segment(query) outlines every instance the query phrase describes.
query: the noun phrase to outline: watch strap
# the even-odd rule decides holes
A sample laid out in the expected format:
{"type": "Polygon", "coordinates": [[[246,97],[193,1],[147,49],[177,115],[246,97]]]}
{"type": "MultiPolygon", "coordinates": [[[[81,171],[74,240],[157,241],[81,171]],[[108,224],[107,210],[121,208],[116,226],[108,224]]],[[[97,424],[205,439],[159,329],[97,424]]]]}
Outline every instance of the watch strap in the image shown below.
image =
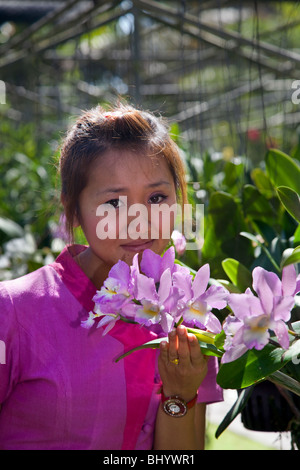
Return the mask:
{"type": "Polygon", "coordinates": [[[181,398],[181,397],[177,395],[166,397],[162,389],[161,394],[161,399],[163,404],[166,400],[167,400],[175,398],[180,400],[185,403],[186,407],[189,409],[193,407],[196,403],[198,394],[197,392],[193,399],[188,402],[187,402],[181,398]]]}

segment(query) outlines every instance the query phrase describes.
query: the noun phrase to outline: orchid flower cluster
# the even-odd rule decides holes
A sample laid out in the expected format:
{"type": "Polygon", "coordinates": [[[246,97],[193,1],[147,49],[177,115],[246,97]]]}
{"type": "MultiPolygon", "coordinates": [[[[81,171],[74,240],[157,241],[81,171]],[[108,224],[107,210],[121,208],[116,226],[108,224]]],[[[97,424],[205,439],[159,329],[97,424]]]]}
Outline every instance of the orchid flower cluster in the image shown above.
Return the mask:
{"type": "Polygon", "coordinates": [[[227,305],[227,290],[221,286],[213,285],[207,288],[210,275],[209,264],[204,265],[199,269],[194,278],[187,267],[175,263],[175,247],[171,247],[161,256],[148,249],[143,252],[140,267],[138,261],[138,253],[134,256],[132,266],[128,266],[124,261],[119,260],[111,269],[108,277],[101,288],[94,297],[95,306],[94,311],[89,313],[88,319],[82,325],[89,328],[97,321],[97,327],[105,327],[104,334],[108,332],[119,319],[136,322],[149,328],[159,334],[168,334],[177,324],[181,323],[217,334],[221,332],[222,328],[220,321],[212,312],[212,308],[221,309],[227,305]]]}
{"type": "Polygon", "coordinates": [[[275,335],[280,346],[284,349],[288,349],[290,345],[288,323],[291,317],[291,311],[295,305],[295,296],[300,290],[300,275],[297,276],[295,268],[293,264],[284,267],[282,271],[282,280],[274,273],[259,267],[254,268],[252,275],[253,283],[253,292],[249,287],[245,293],[237,294],[230,294],[228,300],[228,304],[234,314],[226,317],[223,327],[226,337],[224,348],[225,352],[222,358],[223,363],[234,361],[246,352],[251,349],[261,350],[267,345],[271,338],[271,333],[275,335]]]}
{"type": "Polygon", "coordinates": [[[282,280],[274,273],[257,266],[253,271],[253,287],[240,294],[231,293],[219,283],[210,283],[210,269],[208,264],[204,265],[193,275],[189,268],[175,262],[175,251],[173,245],[161,256],[150,250],[145,250],[139,265],[138,254],[135,255],[131,266],[120,260],[114,265],[102,287],[93,298],[95,308],[81,325],[86,328],[95,327],[103,327],[103,335],[112,329],[118,320],[137,323],[149,328],[160,336],[166,335],[175,327],[181,323],[190,328],[199,330],[211,340],[222,332],[225,338],[222,348],[222,363],[234,361],[250,349],[254,348],[260,350],[269,342],[271,333],[276,336],[280,346],[286,350],[289,346],[289,336],[287,323],[290,319],[291,311],[295,304],[295,296],[300,290],[300,276],[297,277],[295,267],[291,264],[283,269],[282,280]],[[229,306],[230,313],[222,325],[213,310],[219,310],[229,306]]]}

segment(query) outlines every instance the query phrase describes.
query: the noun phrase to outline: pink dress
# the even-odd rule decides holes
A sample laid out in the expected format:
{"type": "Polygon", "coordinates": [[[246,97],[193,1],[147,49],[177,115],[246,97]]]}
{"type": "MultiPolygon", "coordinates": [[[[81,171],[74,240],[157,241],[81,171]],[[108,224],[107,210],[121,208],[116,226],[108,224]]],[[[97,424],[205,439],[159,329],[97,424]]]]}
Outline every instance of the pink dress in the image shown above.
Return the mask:
{"type": "MultiPolygon", "coordinates": [[[[92,330],[82,328],[80,324],[93,306],[92,298],[96,291],[95,287],[75,262],[69,251],[66,247],[55,262],[23,277],[0,284],[0,341],[5,344],[5,363],[0,363],[0,449],[53,449],[72,450],[104,449],[108,450],[121,449],[131,450],[152,448],[156,414],[160,399],[159,393],[160,379],[157,369],[157,350],[144,350],[135,352],[118,362],[113,360],[122,353],[156,337],[144,327],[119,321],[110,332],[103,336],[100,328],[92,330]]],[[[222,391],[216,384],[217,363],[214,358],[210,358],[209,371],[200,388],[198,401],[209,403],[222,400],[222,391]]],[[[72,248],[76,253],[86,248],[75,244],[72,248]]]]}

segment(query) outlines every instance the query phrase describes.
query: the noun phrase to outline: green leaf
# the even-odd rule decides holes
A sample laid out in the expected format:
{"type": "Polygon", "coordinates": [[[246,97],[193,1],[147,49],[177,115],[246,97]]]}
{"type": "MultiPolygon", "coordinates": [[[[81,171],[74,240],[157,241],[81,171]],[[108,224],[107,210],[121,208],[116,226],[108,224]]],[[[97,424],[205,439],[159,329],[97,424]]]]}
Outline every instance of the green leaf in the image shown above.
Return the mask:
{"type": "Polygon", "coordinates": [[[299,194],[292,189],[288,187],[284,186],[279,186],[276,190],[279,198],[281,202],[285,208],[293,218],[300,222],[300,199],[299,194]]]}
{"type": "Polygon", "coordinates": [[[297,322],[293,322],[291,326],[292,326],[293,331],[294,331],[298,334],[300,335],[300,321],[295,321],[297,322]]]}
{"type": "Polygon", "coordinates": [[[272,149],[267,152],[265,160],[267,173],[272,183],[275,187],[284,186],[288,187],[295,191],[296,193],[300,194],[300,167],[291,157],[284,153],[276,149],[272,149]]]}
{"type": "Polygon", "coordinates": [[[205,356],[209,356],[222,357],[223,353],[223,352],[218,349],[214,344],[205,343],[201,341],[198,341],[199,345],[200,345],[202,354],[205,356]]]}
{"type": "Polygon", "coordinates": [[[238,287],[241,292],[243,292],[252,285],[252,274],[243,264],[236,260],[231,258],[228,258],[222,261],[222,266],[225,272],[233,284],[238,287]]]}
{"type": "Polygon", "coordinates": [[[299,224],[295,231],[293,236],[294,238],[293,243],[295,244],[293,245],[297,245],[300,244],[300,224],[299,224]]]}
{"type": "Polygon", "coordinates": [[[269,199],[270,198],[274,195],[274,189],[272,184],[269,178],[264,171],[260,168],[254,168],[251,172],[251,178],[258,189],[263,195],[269,199]]]}
{"type": "Polygon", "coordinates": [[[219,349],[223,347],[226,337],[224,330],[223,329],[220,333],[215,336],[214,345],[219,349]]]}
{"type": "Polygon", "coordinates": [[[248,218],[249,217],[254,220],[261,220],[267,223],[274,224],[277,217],[277,215],[272,206],[266,198],[256,187],[252,185],[246,184],[243,188],[242,199],[244,212],[248,218]]]}
{"type": "Polygon", "coordinates": [[[283,355],[283,359],[286,360],[292,360],[293,358],[297,358],[297,357],[300,353],[300,341],[299,339],[295,341],[294,341],[290,347],[288,349],[283,355]]]}
{"type": "Polygon", "coordinates": [[[298,381],[284,373],[280,371],[276,371],[268,377],[268,380],[294,393],[299,396],[300,396],[300,384],[298,381]]]}
{"type": "Polygon", "coordinates": [[[291,264],[296,264],[300,262],[300,246],[297,246],[296,248],[290,251],[287,251],[287,256],[283,256],[281,263],[281,266],[282,268],[291,264]]]}
{"type": "Polygon", "coordinates": [[[247,227],[241,206],[240,201],[235,199],[232,195],[222,192],[216,192],[211,195],[204,225],[205,226],[204,243],[201,252],[201,259],[203,264],[207,262],[210,264],[212,278],[221,278],[223,275],[223,270],[221,266],[221,262],[224,258],[231,257],[237,259],[247,266],[253,260],[253,248],[249,242],[240,236],[240,232],[247,229],[247,227]]]}
{"type": "Polygon", "coordinates": [[[242,389],[266,379],[270,375],[283,367],[289,360],[282,357],[285,350],[281,348],[274,348],[274,346],[268,344],[261,350],[251,349],[244,354],[244,355],[232,362],[221,364],[217,378],[217,382],[223,389],[242,389]]]}
{"type": "Polygon", "coordinates": [[[215,434],[215,437],[218,438],[224,431],[234,420],[238,415],[244,409],[253,390],[254,386],[252,386],[242,390],[238,397],[236,402],[234,404],[218,427],[215,434]]]}

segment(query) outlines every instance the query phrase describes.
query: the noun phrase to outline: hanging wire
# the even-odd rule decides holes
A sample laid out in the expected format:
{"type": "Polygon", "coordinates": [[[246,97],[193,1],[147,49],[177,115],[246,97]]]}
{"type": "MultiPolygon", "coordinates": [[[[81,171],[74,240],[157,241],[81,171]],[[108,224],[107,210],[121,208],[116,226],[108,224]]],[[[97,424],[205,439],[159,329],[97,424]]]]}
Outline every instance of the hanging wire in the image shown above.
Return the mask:
{"type": "MultiPolygon", "coordinates": [[[[207,89],[206,85],[205,80],[202,79],[203,61],[203,43],[199,41],[197,43],[197,87],[196,100],[201,103],[207,95],[207,89]]],[[[197,133],[199,136],[199,149],[196,149],[197,153],[203,154],[207,149],[208,151],[207,146],[204,126],[205,120],[203,117],[203,113],[200,112],[196,114],[196,123],[197,133]]],[[[200,30],[201,15],[202,11],[199,7],[197,18],[199,23],[199,28],[200,30]]],[[[209,112],[208,119],[208,123],[206,127],[212,128],[210,114],[209,112]]]]}
{"type": "MultiPolygon", "coordinates": [[[[234,150],[235,146],[233,136],[237,134],[236,130],[234,128],[239,120],[240,118],[239,113],[237,109],[233,110],[230,106],[232,103],[235,109],[235,100],[232,101],[227,91],[231,88],[232,91],[239,77],[238,67],[235,67],[235,72],[237,72],[237,75],[231,76],[231,65],[232,63],[230,51],[226,50],[224,53],[224,65],[220,68],[222,69],[223,83],[223,93],[226,95],[225,104],[227,118],[227,122],[229,127],[230,134],[226,143],[228,148],[230,147],[234,150]],[[234,116],[234,120],[230,117],[233,115],[234,116]]],[[[218,9],[219,10],[218,21],[220,30],[224,30],[224,25],[222,20],[222,16],[220,3],[218,9]]]]}
{"type": "MultiPolygon", "coordinates": [[[[253,94],[252,85],[253,81],[252,77],[254,60],[253,61],[254,53],[254,46],[252,49],[252,56],[250,56],[249,64],[248,69],[248,100],[247,107],[245,115],[246,116],[245,123],[245,170],[248,169],[249,164],[251,167],[251,164],[248,153],[248,144],[249,142],[247,137],[247,133],[249,130],[249,125],[251,113],[252,98],[253,94]]],[[[254,28],[252,24],[252,41],[254,41],[255,36],[254,32],[254,28]]]]}
{"type": "MultiPolygon", "coordinates": [[[[185,51],[184,34],[185,36],[184,27],[184,18],[186,11],[186,0],[180,0],[178,7],[178,17],[180,18],[179,23],[179,47],[180,55],[179,53],[181,67],[180,68],[178,78],[179,84],[178,91],[179,89],[178,98],[178,102],[183,104],[184,110],[182,111],[186,112],[187,106],[185,91],[185,65],[184,61],[185,55],[185,51]]],[[[189,142],[194,140],[191,138],[187,138],[189,142]]],[[[190,134],[189,130],[187,134],[190,134]]]]}
{"type": "Polygon", "coordinates": [[[260,94],[262,109],[263,128],[265,136],[265,142],[268,142],[270,139],[269,130],[267,125],[265,105],[264,94],[264,86],[262,78],[261,60],[260,42],[259,19],[258,2],[256,0],[254,1],[255,17],[255,38],[256,46],[258,61],[257,63],[259,80],[260,84],[260,94]]]}

